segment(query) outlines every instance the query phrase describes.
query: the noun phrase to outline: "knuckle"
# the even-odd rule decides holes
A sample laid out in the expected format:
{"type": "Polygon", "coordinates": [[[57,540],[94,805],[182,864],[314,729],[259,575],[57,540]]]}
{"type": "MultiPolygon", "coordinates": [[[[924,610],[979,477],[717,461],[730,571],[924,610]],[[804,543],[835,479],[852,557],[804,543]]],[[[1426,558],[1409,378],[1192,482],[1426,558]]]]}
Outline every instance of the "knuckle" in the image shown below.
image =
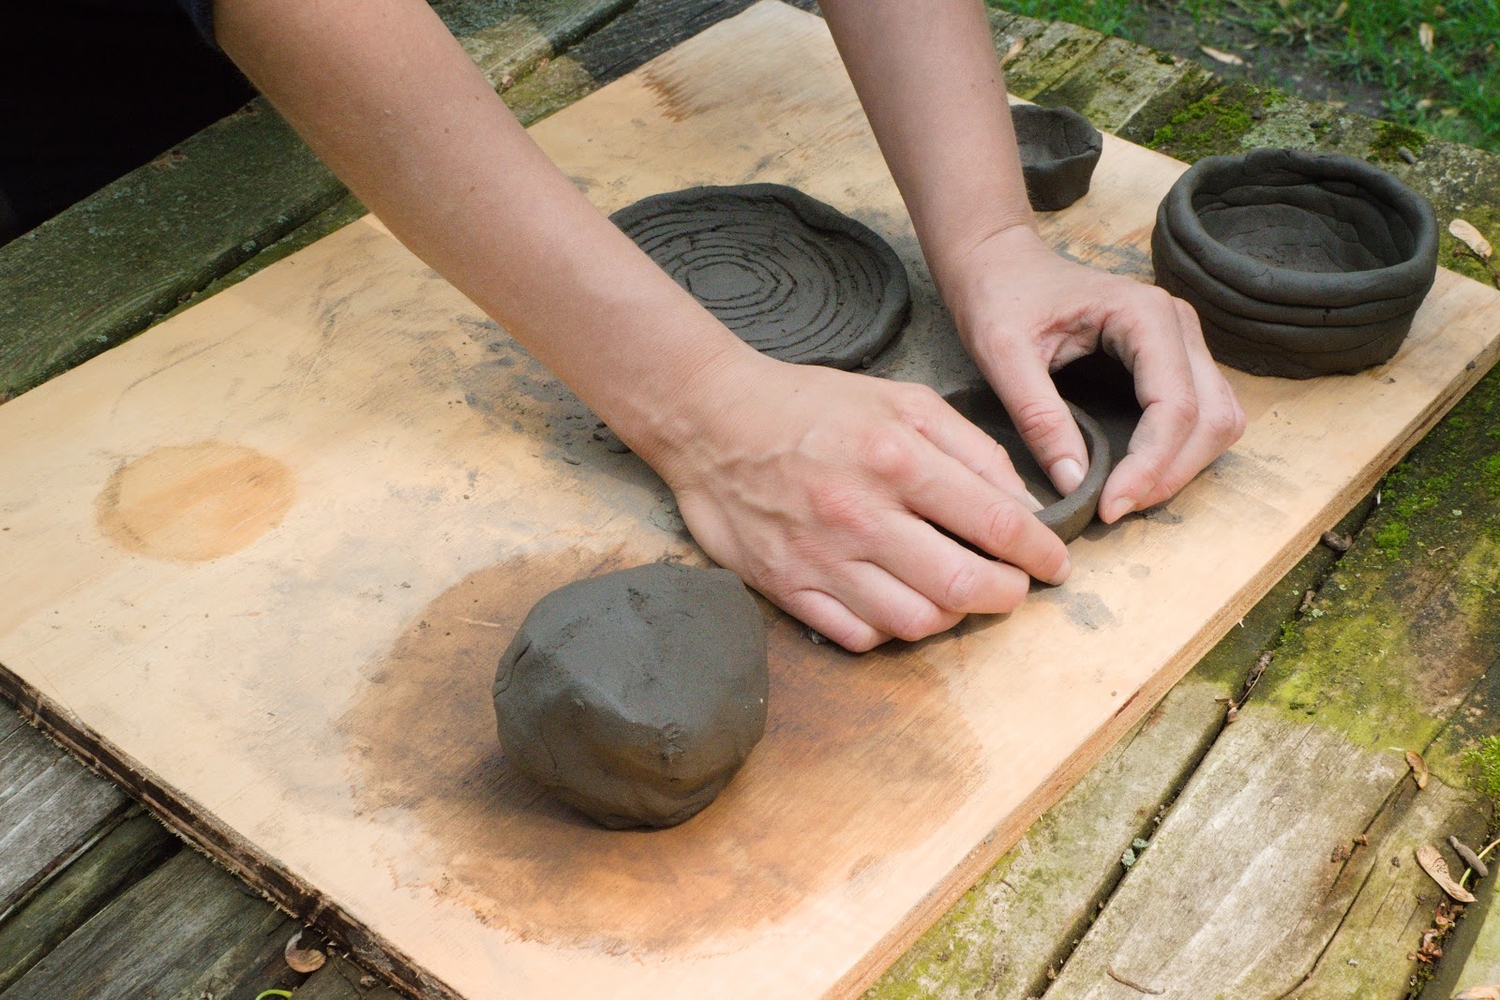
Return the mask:
{"type": "Polygon", "coordinates": [[[835,481],[815,484],[810,488],[809,506],[817,523],[826,527],[862,534],[867,533],[872,518],[864,508],[859,494],[845,484],[835,481]]]}
{"type": "Polygon", "coordinates": [[[887,630],[894,636],[904,641],[914,642],[944,630],[946,622],[941,611],[934,606],[923,608],[913,608],[894,615],[887,630]]]}
{"type": "Polygon", "coordinates": [[[1013,503],[1001,500],[994,500],[982,514],[980,523],[988,546],[992,552],[1001,553],[1010,549],[1018,539],[1023,528],[1020,507],[1013,503]]]}
{"type": "Polygon", "coordinates": [[[916,461],[915,451],[904,436],[889,432],[878,432],[871,434],[861,445],[862,464],[874,475],[882,480],[890,482],[904,482],[914,473],[916,461]]]}
{"type": "Polygon", "coordinates": [[[938,602],[942,607],[952,611],[964,610],[971,606],[976,596],[981,582],[979,569],[972,559],[964,559],[959,565],[950,570],[938,602]]]}
{"type": "Polygon", "coordinates": [[[1209,430],[1214,441],[1221,446],[1227,446],[1240,438],[1244,431],[1245,419],[1242,410],[1237,406],[1231,405],[1212,414],[1208,419],[1209,430]]]}
{"type": "Polygon", "coordinates": [[[1072,418],[1063,409],[1053,406],[1042,400],[1031,400],[1018,405],[1012,416],[1015,426],[1026,441],[1053,443],[1065,433],[1072,418]]]}
{"type": "Polygon", "coordinates": [[[938,392],[929,386],[919,383],[895,383],[893,387],[893,400],[897,414],[902,421],[912,427],[920,428],[927,423],[933,410],[944,401],[938,392]]]}
{"type": "Polygon", "coordinates": [[[1185,393],[1173,396],[1163,401],[1161,405],[1165,407],[1167,416],[1170,423],[1175,426],[1187,428],[1193,427],[1198,421],[1200,413],[1200,408],[1196,397],[1190,394],[1185,393]]]}

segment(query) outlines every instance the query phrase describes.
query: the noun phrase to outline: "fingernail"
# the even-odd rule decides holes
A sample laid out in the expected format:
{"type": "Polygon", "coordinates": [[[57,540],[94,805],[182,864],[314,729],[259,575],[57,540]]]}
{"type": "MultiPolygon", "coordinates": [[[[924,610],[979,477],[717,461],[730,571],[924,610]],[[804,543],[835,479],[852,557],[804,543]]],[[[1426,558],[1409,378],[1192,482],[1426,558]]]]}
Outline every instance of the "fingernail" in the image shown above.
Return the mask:
{"type": "Polygon", "coordinates": [[[1109,509],[1106,513],[1104,519],[1108,523],[1114,523],[1136,509],[1136,503],[1134,499],[1129,497],[1121,497],[1109,505],[1109,509]]]}
{"type": "Polygon", "coordinates": [[[1029,491],[1025,491],[1022,498],[1023,502],[1031,512],[1035,513],[1044,509],[1044,504],[1040,501],[1029,491]]]}
{"type": "Polygon", "coordinates": [[[1077,460],[1070,458],[1063,458],[1054,463],[1049,470],[1049,476],[1063,495],[1071,494],[1082,483],[1085,474],[1084,469],[1077,460]]]}

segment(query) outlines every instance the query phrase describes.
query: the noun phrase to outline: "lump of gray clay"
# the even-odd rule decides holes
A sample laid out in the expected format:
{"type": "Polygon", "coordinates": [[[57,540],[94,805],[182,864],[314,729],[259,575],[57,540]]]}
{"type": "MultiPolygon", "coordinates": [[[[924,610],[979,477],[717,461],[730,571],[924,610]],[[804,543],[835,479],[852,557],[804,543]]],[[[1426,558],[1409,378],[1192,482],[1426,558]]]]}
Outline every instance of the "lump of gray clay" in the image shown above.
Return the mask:
{"type": "Polygon", "coordinates": [[[963,388],[944,397],[957,411],[1004,447],[1016,470],[1031,492],[1045,506],[1035,516],[1066,543],[1078,537],[1095,517],[1100,496],[1113,463],[1111,444],[1102,426],[1073,402],[1068,404],[1088,447],[1089,463],[1083,482],[1068,496],[1062,498],[1031,454],[1000,400],[987,385],[963,388]]]}
{"type": "Polygon", "coordinates": [[[1011,113],[1027,191],[1032,208],[1039,211],[1054,211],[1066,208],[1088,193],[1093,172],[1102,154],[1103,142],[1101,134],[1085,117],[1070,108],[1062,107],[1051,108],[1026,104],[1011,105],[1011,113]]]}
{"type": "Polygon", "coordinates": [[[784,361],[851,369],[867,363],[891,342],[905,324],[911,303],[905,267],[890,246],[868,227],[793,188],[769,183],[722,187],[700,187],[651,196],[615,212],[610,219],[715,316],[755,349],[784,361]]]}
{"type": "Polygon", "coordinates": [[[763,735],[767,712],[768,679],[765,626],[755,601],[732,571],[658,563],[573,582],[546,595],[533,607],[501,659],[493,689],[500,741],[512,765],[567,803],[608,828],[675,826],[698,813],[719,794],[763,735]]]}
{"type": "Polygon", "coordinates": [[[1218,361],[1254,374],[1299,378],[1355,372],[1388,360],[1398,349],[1435,278],[1438,241],[1436,218],[1428,201],[1388,173],[1351,156],[1265,148],[1237,156],[1205,158],[1184,173],[1160,204],[1151,243],[1157,284],[1195,306],[1209,347],[1218,361]]]}

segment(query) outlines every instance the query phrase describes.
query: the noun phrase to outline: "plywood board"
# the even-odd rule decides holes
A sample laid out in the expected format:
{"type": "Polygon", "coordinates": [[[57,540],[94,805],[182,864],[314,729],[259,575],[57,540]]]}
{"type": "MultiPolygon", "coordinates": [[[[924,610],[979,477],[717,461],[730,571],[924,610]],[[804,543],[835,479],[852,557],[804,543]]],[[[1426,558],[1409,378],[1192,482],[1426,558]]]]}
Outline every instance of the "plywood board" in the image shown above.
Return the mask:
{"type": "MultiPolygon", "coordinates": [[[[1500,295],[1444,271],[1400,356],[1366,375],[1298,383],[1233,375],[1251,423],[1244,439],[1160,513],[1093,530],[1073,546],[1074,576],[1005,618],[972,619],[951,634],[858,657],[807,642],[793,622],[770,612],[773,689],[768,736],[719,802],[689,823],[666,832],[603,832],[551,803],[509,771],[494,736],[488,689],[497,656],[535,597],[579,575],[671,555],[699,559],[660,481],[634,457],[607,451],[588,412],[471,305],[367,218],[0,409],[0,685],[50,729],[300,914],[322,921],[405,984],[437,996],[851,996],[949,903],[1180,676],[1496,357],[1500,295]]],[[[971,377],[935,298],[906,216],[821,20],[767,0],[538,125],[531,133],[604,210],[688,184],[775,181],[794,184],[872,224],[905,258],[916,295],[913,324],[882,370],[943,385],[971,377]]],[[[1183,165],[1110,137],[1093,194],[1043,226],[1064,253],[1146,278],[1152,210],[1183,165]]]]}

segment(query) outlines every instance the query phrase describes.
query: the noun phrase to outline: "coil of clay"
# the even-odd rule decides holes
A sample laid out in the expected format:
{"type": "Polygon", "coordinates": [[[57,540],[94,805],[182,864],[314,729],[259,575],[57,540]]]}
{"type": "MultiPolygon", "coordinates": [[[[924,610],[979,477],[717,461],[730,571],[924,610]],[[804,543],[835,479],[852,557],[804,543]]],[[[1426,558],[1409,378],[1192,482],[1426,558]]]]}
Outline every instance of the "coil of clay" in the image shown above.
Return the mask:
{"type": "Polygon", "coordinates": [[[1082,483],[1066,497],[1060,496],[1045,473],[1032,456],[1000,400],[986,384],[962,389],[945,395],[946,401],[963,416],[993,438],[1006,450],[1016,471],[1031,492],[1045,507],[1035,515],[1065,543],[1076,539],[1094,519],[1107,477],[1116,461],[1107,435],[1098,422],[1074,402],[1067,403],[1084,439],[1088,452],[1089,466],[1082,483]]]}
{"type": "Polygon", "coordinates": [[[614,213],[610,218],[687,291],[751,346],[780,360],[850,369],[868,362],[894,339],[906,321],[910,305],[908,280],[902,263],[890,246],[871,229],[793,188],[771,183],[724,187],[699,187],[648,197],[614,213]]]}
{"type": "Polygon", "coordinates": [[[1386,361],[1396,353],[1436,276],[1437,224],[1430,203],[1390,174],[1351,156],[1266,148],[1238,156],[1205,158],[1182,175],[1159,206],[1152,247],[1157,284],[1191,303],[1198,312],[1209,347],[1218,361],[1254,374],[1300,378],[1357,371],[1386,361]]]}

